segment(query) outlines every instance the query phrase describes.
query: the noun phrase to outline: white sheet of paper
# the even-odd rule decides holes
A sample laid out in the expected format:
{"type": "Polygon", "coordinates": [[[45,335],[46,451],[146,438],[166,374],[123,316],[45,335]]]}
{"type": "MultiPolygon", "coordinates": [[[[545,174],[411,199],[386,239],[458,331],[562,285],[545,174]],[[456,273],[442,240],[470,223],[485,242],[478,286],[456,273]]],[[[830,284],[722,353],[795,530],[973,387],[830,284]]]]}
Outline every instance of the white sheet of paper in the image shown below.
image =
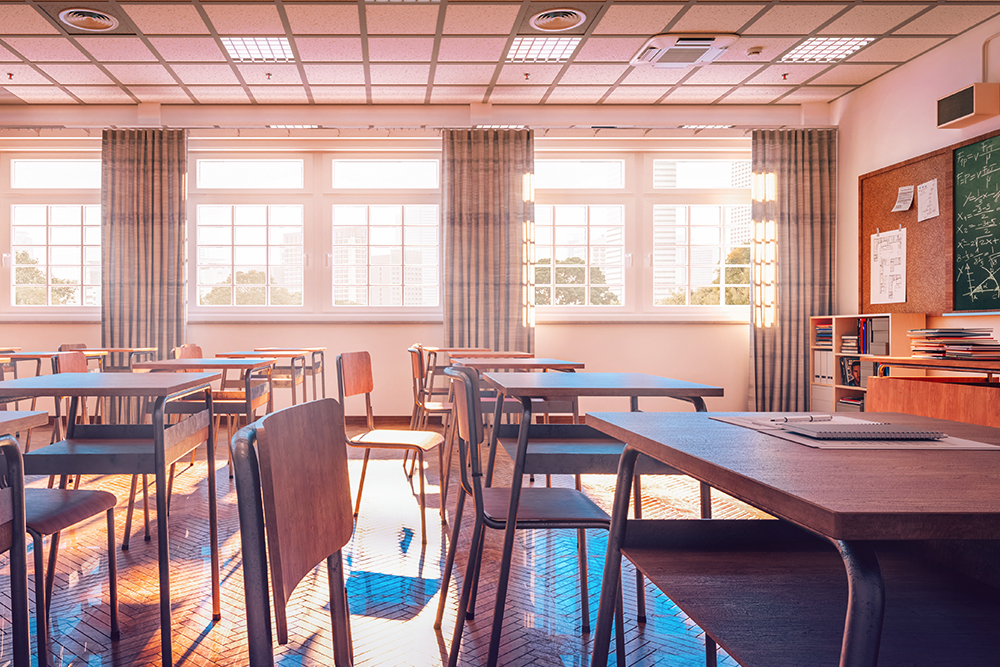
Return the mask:
{"type": "Polygon", "coordinates": [[[906,229],[872,235],[871,239],[870,304],[901,303],[906,302],[906,229]]]}
{"type": "Polygon", "coordinates": [[[899,189],[897,199],[892,211],[893,212],[905,211],[910,209],[914,195],[914,186],[901,186],[899,189]]]}
{"type": "Polygon", "coordinates": [[[936,217],[939,215],[939,206],[937,186],[937,178],[917,186],[917,222],[936,217]]]}

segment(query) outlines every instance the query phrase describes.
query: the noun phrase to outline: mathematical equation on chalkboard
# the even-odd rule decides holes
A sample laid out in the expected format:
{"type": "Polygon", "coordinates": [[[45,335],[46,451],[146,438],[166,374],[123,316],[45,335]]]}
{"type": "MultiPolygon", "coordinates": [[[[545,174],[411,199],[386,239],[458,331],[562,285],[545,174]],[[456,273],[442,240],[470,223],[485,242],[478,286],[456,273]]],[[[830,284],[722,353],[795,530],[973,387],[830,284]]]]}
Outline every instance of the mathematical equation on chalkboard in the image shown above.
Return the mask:
{"type": "Polygon", "coordinates": [[[954,310],[979,310],[1000,309],[1000,135],[954,150],[955,182],[954,205],[954,310]]]}

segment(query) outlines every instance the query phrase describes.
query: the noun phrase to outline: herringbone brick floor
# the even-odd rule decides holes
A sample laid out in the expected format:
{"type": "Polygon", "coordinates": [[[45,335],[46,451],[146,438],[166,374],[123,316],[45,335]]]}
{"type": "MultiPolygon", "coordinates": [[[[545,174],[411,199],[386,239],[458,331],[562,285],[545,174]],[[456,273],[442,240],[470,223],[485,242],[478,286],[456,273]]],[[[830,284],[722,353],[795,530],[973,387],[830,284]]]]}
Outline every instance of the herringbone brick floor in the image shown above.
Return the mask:
{"type": "MultiPolygon", "coordinates": [[[[345,557],[356,665],[374,667],[439,665],[447,659],[472,522],[468,503],[454,577],[449,587],[442,632],[433,629],[450,530],[437,522],[440,503],[436,460],[428,461],[428,544],[421,549],[418,503],[396,456],[377,457],[373,452],[359,521],[345,557]]],[[[50,662],[58,666],[160,665],[155,515],[151,520],[152,542],[142,541],[142,512],[137,510],[130,551],[117,551],[122,639],[109,641],[106,538],[104,515],[63,533],[50,624],[50,662]]],[[[248,663],[236,494],[223,457],[217,466],[223,618],[212,623],[205,469],[203,460],[177,473],[170,517],[174,660],[180,665],[240,666],[248,663]]],[[[519,531],[517,535],[500,664],[570,667],[588,665],[591,636],[581,633],[575,531],[519,531]]],[[[635,666],[704,666],[704,634],[651,584],[646,586],[648,623],[636,624],[634,571],[625,563],[626,663],[635,666]]],[[[325,565],[301,582],[289,605],[289,643],[275,649],[277,665],[333,665],[325,565]]],[[[696,517],[698,510],[698,484],[684,477],[646,478],[643,510],[646,517],[696,517]]],[[[464,630],[460,665],[485,665],[496,586],[496,567],[483,567],[477,616],[464,630]]],[[[596,614],[606,539],[605,531],[588,531],[589,593],[592,622],[596,614]]],[[[123,534],[129,482],[128,477],[91,476],[83,478],[84,487],[109,489],[119,497],[116,519],[119,545],[123,534]]],[[[0,572],[0,667],[10,664],[9,576],[5,557],[0,572]]],[[[584,490],[610,513],[614,477],[585,476],[584,490]]],[[[732,499],[714,494],[713,510],[716,516],[758,518],[758,513],[732,499]]],[[[488,531],[484,563],[499,563],[502,533],[488,531]]],[[[352,480],[360,473],[360,450],[351,450],[352,480]]],[[[498,480],[509,483],[510,463],[501,457],[498,480]]],[[[36,429],[32,442],[48,442],[48,432],[36,429]]],[[[454,483],[446,507],[453,512],[458,486],[454,483]]],[[[737,664],[720,651],[719,665],[737,664]]],[[[29,586],[33,592],[32,560],[29,553],[29,586]]],[[[28,485],[43,486],[46,480],[35,478],[28,485]]],[[[554,484],[572,484],[570,479],[556,478],[554,484]]]]}

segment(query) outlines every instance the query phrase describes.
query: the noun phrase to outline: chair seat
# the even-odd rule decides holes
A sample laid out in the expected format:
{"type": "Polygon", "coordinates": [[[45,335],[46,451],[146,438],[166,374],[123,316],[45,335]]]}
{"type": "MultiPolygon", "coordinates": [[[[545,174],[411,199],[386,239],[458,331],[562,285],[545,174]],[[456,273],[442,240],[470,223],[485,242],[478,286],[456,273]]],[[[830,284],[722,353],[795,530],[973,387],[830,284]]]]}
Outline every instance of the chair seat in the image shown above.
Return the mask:
{"type": "MultiPolygon", "coordinates": [[[[517,526],[529,529],[532,524],[551,524],[582,523],[607,525],[611,522],[609,515],[584,494],[573,489],[559,488],[521,488],[519,500],[517,526]]],[[[489,487],[483,489],[485,515],[493,521],[506,522],[510,501],[510,487],[489,487]]]]}
{"type": "Polygon", "coordinates": [[[434,413],[447,412],[451,412],[453,405],[449,402],[438,402],[424,402],[424,409],[428,412],[434,413]]]}
{"type": "Polygon", "coordinates": [[[27,528],[43,535],[52,535],[84,520],[115,507],[118,498],[110,492],[98,490],[78,490],[26,488],[25,493],[25,512],[27,528]]]}
{"type": "Polygon", "coordinates": [[[350,444],[368,447],[395,447],[418,448],[424,451],[432,450],[444,442],[443,436],[434,432],[386,429],[376,429],[350,439],[350,444]]]}

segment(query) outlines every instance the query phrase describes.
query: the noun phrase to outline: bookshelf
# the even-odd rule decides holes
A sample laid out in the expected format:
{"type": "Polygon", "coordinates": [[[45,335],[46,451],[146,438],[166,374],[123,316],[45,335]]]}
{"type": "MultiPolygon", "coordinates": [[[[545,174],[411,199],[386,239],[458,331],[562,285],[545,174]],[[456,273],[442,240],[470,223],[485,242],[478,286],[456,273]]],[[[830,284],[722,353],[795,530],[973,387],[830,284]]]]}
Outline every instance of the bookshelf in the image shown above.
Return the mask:
{"type": "MultiPolygon", "coordinates": [[[[925,327],[925,315],[908,313],[883,313],[881,314],[821,316],[810,317],[810,410],[820,412],[844,412],[863,411],[863,402],[869,377],[875,374],[875,363],[861,360],[862,354],[887,355],[898,357],[910,357],[908,330],[925,327]]],[[[923,375],[923,370],[903,369],[893,375],[923,375]]]]}

